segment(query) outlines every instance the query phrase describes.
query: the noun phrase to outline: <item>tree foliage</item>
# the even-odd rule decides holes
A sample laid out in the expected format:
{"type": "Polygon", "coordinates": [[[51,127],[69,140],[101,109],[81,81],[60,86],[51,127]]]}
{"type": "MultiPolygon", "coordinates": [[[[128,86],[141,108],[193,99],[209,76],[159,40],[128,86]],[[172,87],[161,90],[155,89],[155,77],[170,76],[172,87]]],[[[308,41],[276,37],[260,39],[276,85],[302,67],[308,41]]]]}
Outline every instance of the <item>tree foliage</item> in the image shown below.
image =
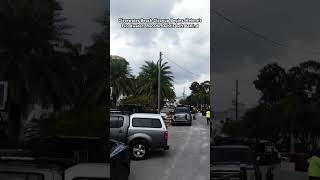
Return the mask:
{"type": "Polygon", "coordinates": [[[26,140],[28,141],[39,138],[49,136],[80,136],[103,137],[106,131],[105,117],[106,111],[105,107],[100,107],[95,106],[91,107],[80,107],[76,109],[72,109],[58,114],[49,118],[39,119],[33,119],[31,123],[26,126],[25,130],[27,135],[26,140]]]}
{"type": "MultiPolygon", "coordinates": [[[[70,26],[65,23],[65,18],[60,15],[62,8],[56,0],[4,0],[0,2],[0,58],[1,62],[0,71],[0,80],[8,81],[9,92],[8,93],[9,131],[9,139],[11,143],[17,143],[21,137],[21,121],[27,117],[34,104],[39,104],[43,106],[53,105],[54,111],[54,119],[58,118],[57,113],[64,112],[67,106],[70,110],[67,111],[76,111],[82,108],[90,107],[105,106],[106,102],[106,78],[107,52],[106,48],[109,44],[106,40],[107,21],[103,21],[103,32],[95,35],[93,45],[87,48],[85,52],[82,51],[81,45],[73,44],[66,39],[70,26]]],[[[56,120],[49,120],[43,119],[40,121],[34,121],[29,125],[33,127],[46,127],[42,124],[45,122],[52,123],[46,128],[42,129],[38,129],[40,134],[47,132],[59,131],[53,123],[63,123],[56,120]]],[[[79,131],[83,129],[77,127],[77,122],[70,117],[63,120],[70,126],[70,130],[73,125],[75,131],[79,131]]],[[[105,116],[99,117],[100,123],[105,123],[105,116]]],[[[60,125],[61,130],[65,130],[66,126],[60,125]]],[[[107,15],[102,19],[107,20],[107,15]]],[[[72,116],[76,116],[75,112],[72,116]]]]}
{"type": "Polygon", "coordinates": [[[186,104],[196,106],[201,104],[208,105],[210,104],[210,81],[203,81],[205,82],[197,83],[199,82],[194,82],[190,85],[189,89],[191,90],[191,95],[190,95],[185,99],[184,99],[179,103],[183,104],[186,104]]]}
{"type": "Polygon", "coordinates": [[[131,78],[130,80],[131,74],[131,70],[129,66],[129,64],[124,58],[112,56],[110,60],[111,60],[110,65],[110,85],[112,88],[112,92],[113,102],[115,106],[117,100],[120,95],[129,95],[131,92],[131,78]]]}
{"type": "Polygon", "coordinates": [[[303,141],[307,141],[306,138],[309,134],[313,137],[320,135],[320,125],[319,121],[320,113],[319,109],[320,101],[320,63],[313,61],[306,61],[286,71],[286,70],[276,64],[270,64],[263,67],[258,75],[258,79],[254,81],[255,88],[261,92],[260,102],[258,106],[246,112],[242,121],[230,125],[226,125],[225,130],[230,133],[230,127],[238,126],[237,132],[244,136],[251,137],[278,138],[279,134],[285,134],[283,135],[294,134],[300,136],[303,141]]]}
{"type": "Polygon", "coordinates": [[[8,82],[8,95],[9,127],[9,138],[12,143],[17,143],[20,136],[20,129],[21,119],[26,116],[30,104],[36,103],[40,103],[44,104],[51,103],[58,107],[65,103],[70,102],[70,91],[61,90],[61,87],[70,88],[68,84],[69,80],[69,73],[65,53],[57,51],[58,48],[68,43],[65,39],[69,26],[64,23],[65,19],[60,16],[61,7],[57,1],[53,0],[36,1],[36,0],[4,0],[0,2],[0,58],[1,62],[0,73],[0,79],[8,82]]]}
{"type": "MultiPolygon", "coordinates": [[[[154,105],[154,107],[156,107],[158,94],[158,75],[159,67],[157,63],[146,61],[144,65],[141,68],[141,72],[140,72],[138,77],[137,78],[137,82],[139,86],[138,90],[138,94],[140,95],[144,95],[150,97],[154,105]]],[[[162,102],[165,99],[174,100],[176,96],[173,87],[173,74],[170,70],[170,65],[169,67],[166,61],[165,63],[161,64],[160,75],[161,88],[160,90],[162,102]]]]}

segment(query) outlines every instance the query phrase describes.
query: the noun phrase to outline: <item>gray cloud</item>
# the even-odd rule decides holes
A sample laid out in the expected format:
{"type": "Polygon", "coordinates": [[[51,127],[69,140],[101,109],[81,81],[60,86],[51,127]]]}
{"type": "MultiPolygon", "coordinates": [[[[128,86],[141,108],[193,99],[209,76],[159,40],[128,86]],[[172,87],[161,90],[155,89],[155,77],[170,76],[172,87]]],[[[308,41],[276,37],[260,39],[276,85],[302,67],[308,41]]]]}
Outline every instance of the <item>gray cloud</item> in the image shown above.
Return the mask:
{"type": "Polygon", "coordinates": [[[133,74],[139,74],[141,65],[147,60],[156,62],[159,58],[159,51],[162,51],[171,61],[166,60],[166,58],[162,59],[169,62],[175,77],[175,82],[176,92],[178,96],[182,96],[183,87],[189,88],[188,82],[194,81],[208,77],[209,73],[210,50],[209,33],[209,0],[202,0],[198,2],[194,2],[191,0],[152,0],[144,0],[130,1],[118,0],[116,1],[111,1],[111,52],[124,57],[128,60],[132,68],[133,74]],[[118,22],[118,18],[170,18],[172,17],[185,18],[189,16],[195,18],[207,18],[206,22],[200,25],[200,29],[122,29],[118,22]],[[174,14],[173,11],[177,6],[182,7],[194,7],[191,11],[174,14]],[[195,76],[180,68],[172,62],[173,61],[191,71],[202,76],[195,76]],[[202,12],[207,8],[207,14],[202,12]]]}
{"type": "Polygon", "coordinates": [[[212,17],[214,21],[211,25],[213,37],[211,43],[214,47],[211,57],[211,62],[212,66],[211,72],[216,85],[214,99],[215,107],[222,109],[230,107],[233,94],[227,91],[235,87],[235,80],[239,78],[240,84],[240,88],[242,95],[240,96],[247,105],[254,105],[257,101],[259,94],[255,89],[252,82],[256,77],[258,70],[268,63],[272,62],[276,62],[282,65],[286,68],[296,65],[300,62],[320,56],[320,49],[317,56],[306,52],[312,50],[314,51],[319,44],[320,34],[320,23],[318,23],[320,16],[320,12],[318,8],[320,5],[320,1],[313,0],[309,1],[287,0],[278,1],[274,0],[245,0],[241,1],[233,0],[215,0],[211,7],[223,13],[223,14],[236,22],[251,28],[253,30],[267,36],[275,41],[289,45],[290,49],[275,46],[271,42],[260,39],[232,25],[216,15],[212,17]]]}
{"type": "Polygon", "coordinates": [[[107,7],[107,1],[105,0],[59,0],[64,10],[62,16],[67,17],[67,23],[74,27],[69,31],[71,35],[69,38],[72,42],[76,43],[80,43],[86,46],[92,44],[92,35],[101,31],[101,26],[96,22],[96,18],[103,17],[107,7]]]}

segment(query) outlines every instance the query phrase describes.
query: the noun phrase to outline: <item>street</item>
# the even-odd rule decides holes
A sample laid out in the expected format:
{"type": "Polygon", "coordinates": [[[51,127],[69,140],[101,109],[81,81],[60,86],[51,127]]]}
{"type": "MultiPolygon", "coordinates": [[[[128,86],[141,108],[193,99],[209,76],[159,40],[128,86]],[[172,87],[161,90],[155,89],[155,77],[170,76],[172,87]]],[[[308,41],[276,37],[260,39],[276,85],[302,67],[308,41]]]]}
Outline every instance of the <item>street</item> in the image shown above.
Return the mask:
{"type": "MultiPolygon", "coordinates": [[[[286,162],[282,162],[281,165],[276,165],[274,171],[274,180],[287,180],[285,179],[292,180],[308,180],[308,177],[307,172],[300,172],[294,171],[294,164],[292,163],[286,162]]],[[[262,180],[266,180],[265,175],[267,171],[268,167],[269,166],[261,166],[260,168],[262,172],[263,176],[262,180]]]]}
{"type": "Polygon", "coordinates": [[[147,160],[139,161],[131,161],[131,172],[129,180],[183,180],[209,180],[210,143],[209,138],[210,135],[209,126],[207,126],[205,117],[197,116],[197,120],[193,120],[192,126],[169,126],[169,139],[170,149],[167,151],[158,151],[151,154],[147,160]]]}

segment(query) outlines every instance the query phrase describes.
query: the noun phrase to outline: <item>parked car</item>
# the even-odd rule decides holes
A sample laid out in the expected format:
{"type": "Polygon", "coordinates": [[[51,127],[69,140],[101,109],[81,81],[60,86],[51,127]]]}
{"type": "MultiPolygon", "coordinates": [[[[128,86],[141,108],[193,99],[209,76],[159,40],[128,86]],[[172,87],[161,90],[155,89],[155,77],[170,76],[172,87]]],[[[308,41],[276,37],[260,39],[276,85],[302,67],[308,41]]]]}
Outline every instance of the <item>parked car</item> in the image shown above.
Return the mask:
{"type": "Polygon", "coordinates": [[[130,150],[128,146],[121,142],[115,140],[111,140],[109,141],[110,145],[110,165],[111,165],[110,169],[112,173],[111,174],[111,180],[128,180],[130,173],[130,150]]]}
{"type": "Polygon", "coordinates": [[[27,157],[10,157],[10,159],[5,157],[1,157],[2,159],[0,163],[0,179],[5,180],[9,180],[24,179],[29,180],[33,179],[40,180],[64,180],[87,179],[93,179],[110,180],[110,164],[104,163],[105,164],[97,163],[83,163],[77,164],[67,168],[65,168],[61,165],[52,164],[48,164],[44,165],[45,161],[37,161],[31,157],[25,158],[27,157]]]}
{"type": "Polygon", "coordinates": [[[59,163],[53,159],[47,159],[36,157],[24,157],[15,156],[17,157],[7,156],[1,156],[0,165],[0,179],[5,180],[9,180],[24,179],[29,180],[33,179],[40,180],[64,180],[87,179],[93,179],[110,180],[110,164],[106,163],[80,163],[67,167],[65,164],[59,163]]]}
{"type": "Polygon", "coordinates": [[[175,111],[175,113],[172,119],[172,125],[174,125],[180,123],[187,123],[190,127],[192,124],[192,116],[189,108],[187,107],[177,107],[175,111]]]}
{"type": "Polygon", "coordinates": [[[172,115],[174,111],[174,109],[168,108],[164,108],[160,110],[162,111],[160,113],[163,119],[171,119],[172,117],[172,115]]]}
{"type": "Polygon", "coordinates": [[[111,112],[110,117],[110,137],[113,139],[118,140],[127,144],[130,148],[132,158],[138,160],[146,159],[148,157],[150,150],[160,149],[169,150],[168,139],[168,131],[165,124],[163,119],[160,114],[135,113],[130,115],[125,113],[115,113],[111,112]]]}
{"type": "Polygon", "coordinates": [[[255,155],[253,151],[251,150],[249,146],[241,145],[219,145],[215,146],[211,146],[210,153],[210,179],[213,180],[223,179],[223,180],[227,179],[229,180],[233,179],[246,180],[261,180],[261,175],[259,167],[256,162],[255,155]]]}
{"type": "MultiPolygon", "coordinates": [[[[31,149],[18,149],[0,150],[0,179],[7,180],[25,179],[28,180],[34,179],[39,180],[67,180],[90,179],[108,180],[112,179],[110,175],[110,159],[108,154],[107,145],[105,141],[104,145],[100,144],[100,138],[82,137],[46,137],[38,140],[35,146],[26,146],[22,147],[31,149]],[[103,151],[98,147],[104,147],[103,151]],[[62,146],[63,143],[67,146],[62,146]],[[69,145],[66,144],[67,141],[69,145]]],[[[118,156],[120,153],[114,153],[113,157],[118,156]]]]}

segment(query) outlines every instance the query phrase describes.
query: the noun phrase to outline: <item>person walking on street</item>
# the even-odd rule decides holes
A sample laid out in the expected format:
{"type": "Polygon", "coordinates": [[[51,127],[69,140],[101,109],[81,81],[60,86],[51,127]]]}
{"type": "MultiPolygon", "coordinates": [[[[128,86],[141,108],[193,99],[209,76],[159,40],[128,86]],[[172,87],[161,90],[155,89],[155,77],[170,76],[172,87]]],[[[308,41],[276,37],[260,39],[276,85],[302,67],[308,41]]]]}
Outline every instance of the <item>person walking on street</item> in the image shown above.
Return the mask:
{"type": "Polygon", "coordinates": [[[209,109],[208,109],[206,113],[207,125],[211,125],[210,124],[211,113],[209,109]]]}
{"type": "Polygon", "coordinates": [[[320,147],[318,147],[314,154],[311,158],[308,159],[309,166],[308,171],[309,180],[320,180],[320,147]]]}
{"type": "Polygon", "coordinates": [[[193,108],[193,119],[196,120],[197,109],[194,107],[193,108]]]}

